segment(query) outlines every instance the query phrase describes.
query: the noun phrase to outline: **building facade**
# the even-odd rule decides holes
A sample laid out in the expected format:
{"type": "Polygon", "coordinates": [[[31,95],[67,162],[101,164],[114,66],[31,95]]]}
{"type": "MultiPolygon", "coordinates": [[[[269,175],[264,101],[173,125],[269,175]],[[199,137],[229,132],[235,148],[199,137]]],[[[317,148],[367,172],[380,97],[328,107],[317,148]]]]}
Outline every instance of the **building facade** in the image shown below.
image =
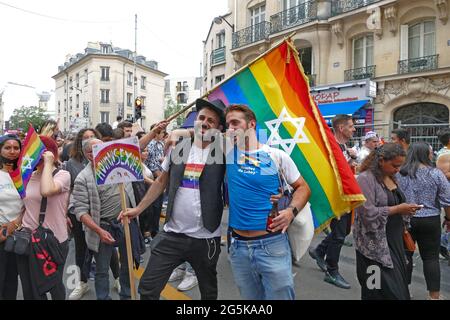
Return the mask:
{"type": "Polygon", "coordinates": [[[244,66],[285,37],[290,36],[299,52],[304,71],[310,79],[311,92],[319,104],[334,104],[333,114],[343,113],[337,102],[360,101],[353,106],[364,109],[361,125],[376,130],[386,138],[394,126],[408,127],[415,139],[429,138],[435,141],[437,128],[449,125],[450,89],[450,27],[448,23],[450,4],[448,0],[303,0],[229,0],[229,6],[234,18],[234,30],[230,52],[237,68],[244,66]],[[334,97],[355,88],[351,93],[347,92],[351,99],[334,101],[334,97]],[[366,94],[357,92],[357,87],[365,89],[366,94]]]}
{"type": "Polygon", "coordinates": [[[216,85],[229,76],[235,71],[236,64],[231,53],[232,45],[232,36],[234,31],[234,17],[233,13],[228,13],[224,15],[216,17],[211,23],[206,40],[203,42],[204,46],[203,69],[203,94],[210,90],[216,85]]]}
{"type": "MultiPolygon", "coordinates": [[[[202,77],[178,77],[176,78],[166,78],[165,95],[166,118],[176,112],[174,106],[178,106],[179,108],[183,108],[190,104],[195,102],[199,98],[201,97],[202,87],[202,77]]],[[[189,110],[175,120],[170,123],[168,129],[170,131],[181,126],[185,121],[189,114],[189,110]]]]}
{"type": "Polygon", "coordinates": [[[60,66],[57,74],[53,77],[56,83],[55,94],[56,114],[59,121],[60,128],[67,131],[77,130],[81,127],[91,127],[103,122],[111,124],[115,121],[117,116],[121,115],[124,119],[132,120],[134,116],[134,101],[139,96],[143,102],[142,127],[147,130],[150,124],[162,120],[164,113],[164,77],[168,75],[158,70],[158,65],[156,61],[149,61],[143,56],[136,56],[136,73],[134,63],[134,53],[130,50],[114,47],[110,44],[90,42],[83,53],[68,57],[64,65],[60,66]]]}

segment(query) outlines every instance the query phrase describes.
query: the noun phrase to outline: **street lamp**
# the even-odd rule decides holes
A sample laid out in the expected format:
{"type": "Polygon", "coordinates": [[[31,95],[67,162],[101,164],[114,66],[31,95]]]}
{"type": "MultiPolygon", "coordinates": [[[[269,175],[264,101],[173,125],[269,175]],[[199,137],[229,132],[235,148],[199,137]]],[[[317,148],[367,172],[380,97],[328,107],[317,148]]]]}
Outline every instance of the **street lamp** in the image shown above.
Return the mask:
{"type": "Polygon", "coordinates": [[[221,24],[223,21],[231,27],[233,32],[234,32],[234,25],[230,24],[225,18],[224,16],[217,16],[219,17],[215,17],[213,21],[217,24],[221,24]]]}

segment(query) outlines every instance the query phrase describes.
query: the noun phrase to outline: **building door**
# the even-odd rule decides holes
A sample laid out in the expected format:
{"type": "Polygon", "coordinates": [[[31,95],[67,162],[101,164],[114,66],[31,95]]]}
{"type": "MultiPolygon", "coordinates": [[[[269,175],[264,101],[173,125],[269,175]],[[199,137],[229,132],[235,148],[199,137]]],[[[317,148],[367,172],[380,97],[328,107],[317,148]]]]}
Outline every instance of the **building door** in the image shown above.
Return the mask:
{"type": "Polygon", "coordinates": [[[394,112],[394,124],[400,122],[400,126],[408,130],[411,134],[411,142],[423,141],[429,143],[435,151],[439,149],[439,143],[437,138],[437,134],[440,129],[445,128],[449,126],[449,109],[445,105],[433,103],[419,103],[417,104],[413,104],[401,107],[394,112]]]}

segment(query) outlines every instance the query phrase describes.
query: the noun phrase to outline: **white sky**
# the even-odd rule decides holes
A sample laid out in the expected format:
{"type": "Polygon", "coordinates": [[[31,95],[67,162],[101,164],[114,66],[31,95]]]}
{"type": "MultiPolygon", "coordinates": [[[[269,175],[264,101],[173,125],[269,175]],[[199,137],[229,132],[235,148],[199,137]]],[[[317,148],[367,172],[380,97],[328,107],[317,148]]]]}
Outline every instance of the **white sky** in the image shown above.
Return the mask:
{"type": "MultiPolygon", "coordinates": [[[[0,0],[0,92],[9,81],[36,87],[36,91],[50,91],[54,89],[54,82],[51,77],[57,73],[59,65],[64,63],[66,55],[83,52],[89,41],[112,42],[114,46],[134,50],[134,14],[138,14],[138,54],[143,55],[149,60],[153,59],[159,62],[159,69],[173,77],[199,76],[203,53],[203,44],[213,18],[228,11],[227,0],[128,0],[124,1],[108,0],[0,0]],[[52,19],[31,14],[8,7],[2,3],[61,19],[52,19]],[[86,23],[91,21],[96,21],[102,23],[86,23]],[[76,21],[88,21],[82,23],[76,21]]],[[[13,93],[10,84],[5,89],[5,120],[12,112],[12,101],[20,101],[17,106],[28,105],[28,101],[23,101],[18,93],[13,93]]]]}

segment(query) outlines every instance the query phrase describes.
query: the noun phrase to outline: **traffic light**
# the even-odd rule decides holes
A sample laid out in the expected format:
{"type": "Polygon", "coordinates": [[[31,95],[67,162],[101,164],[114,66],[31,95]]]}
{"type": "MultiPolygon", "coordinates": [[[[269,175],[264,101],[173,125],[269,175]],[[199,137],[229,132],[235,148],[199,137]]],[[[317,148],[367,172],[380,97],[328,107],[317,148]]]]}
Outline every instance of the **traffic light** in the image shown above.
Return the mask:
{"type": "Polygon", "coordinates": [[[135,99],[135,121],[139,120],[142,116],[142,101],[139,97],[135,99]]]}

